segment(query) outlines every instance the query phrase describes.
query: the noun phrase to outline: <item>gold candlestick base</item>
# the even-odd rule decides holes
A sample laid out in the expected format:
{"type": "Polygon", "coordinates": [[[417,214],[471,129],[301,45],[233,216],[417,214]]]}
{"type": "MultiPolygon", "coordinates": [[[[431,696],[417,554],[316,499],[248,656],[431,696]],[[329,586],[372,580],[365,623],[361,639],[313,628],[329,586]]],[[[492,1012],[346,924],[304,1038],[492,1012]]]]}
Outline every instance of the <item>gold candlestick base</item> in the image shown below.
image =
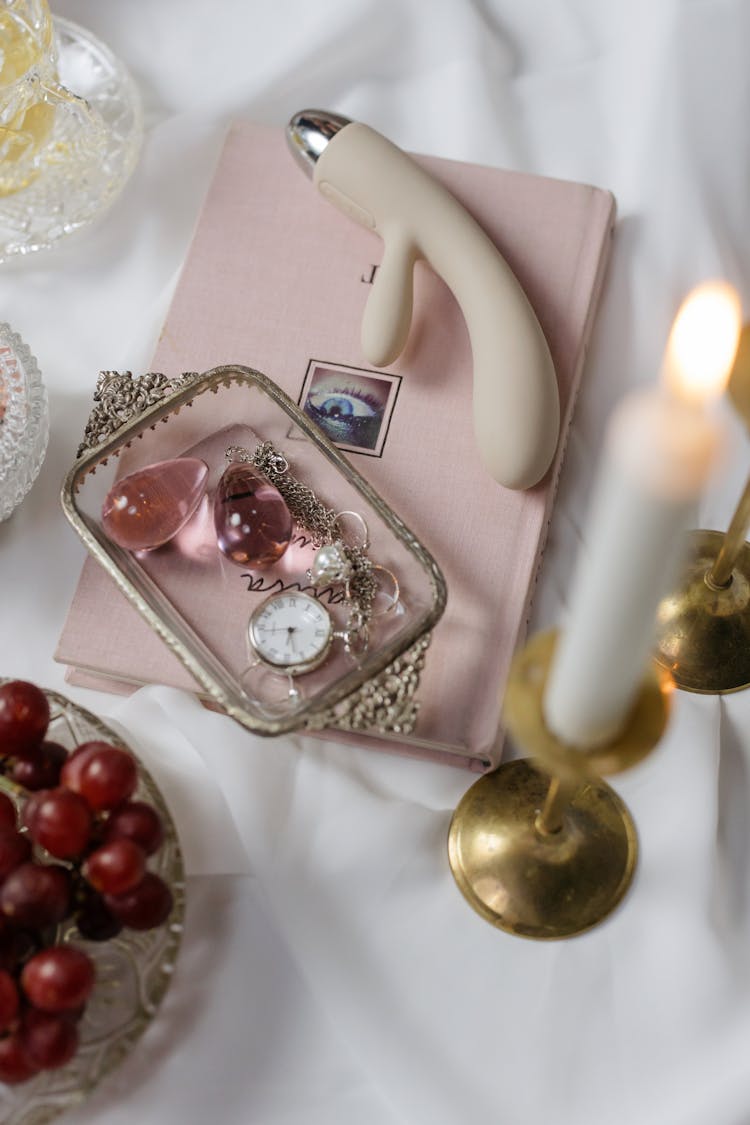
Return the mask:
{"type": "Polygon", "coordinates": [[[719,587],[710,580],[726,539],[723,533],[704,530],[692,533],[689,558],[679,588],[660,603],[656,658],[672,675],[678,687],[696,693],[716,694],[737,691],[750,685],[750,544],[744,542],[733,556],[729,584],[719,587]]]}
{"type": "Polygon", "coordinates": [[[475,910],[494,926],[516,935],[539,939],[561,939],[581,933],[596,925],[618,905],[631,883],[637,860],[637,836],[630,814],[619,796],[596,775],[621,771],[645,757],[659,741],[666,725],[671,684],[663,670],[653,665],[643,683],[625,730],[616,741],[593,751],[577,751],[557,741],[544,724],[542,703],[557,636],[555,632],[536,635],[513,662],[503,710],[509,731],[539,760],[539,767],[526,759],[508,762],[475,783],[460,802],[451,821],[448,845],[450,866],[460,890],[475,910]]]}
{"type": "Polygon", "coordinates": [[[456,882],[470,905],[491,924],[516,935],[539,939],[558,939],[578,934],[594,926],[617,906],[631,882],[637,859],[637,838],[634,823],[619,796],[603,782],[581,785],[565,809],[565,823],[558,833],[546,834],[538,829],[537,822],[550,786],[550,778],[524,759],[505,763],[471,787],[455,811],[449,835],[449,860],[456,882]]]}

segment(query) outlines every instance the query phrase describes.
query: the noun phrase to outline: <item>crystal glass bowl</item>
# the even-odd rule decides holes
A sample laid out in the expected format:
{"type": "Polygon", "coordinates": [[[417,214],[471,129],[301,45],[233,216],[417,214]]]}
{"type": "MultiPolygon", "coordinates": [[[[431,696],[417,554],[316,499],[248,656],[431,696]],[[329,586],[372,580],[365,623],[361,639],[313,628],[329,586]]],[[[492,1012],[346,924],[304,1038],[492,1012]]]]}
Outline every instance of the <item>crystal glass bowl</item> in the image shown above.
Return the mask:
{"type": "Polygon", "coordinates": [[[52,131],[40,155],[38,175],[25,188],[0,197],[0,262],[48,248],[100,216],[113,204],[135,168],[142,141],[142,112],[139,91],[122,62],[89,31],[63,18],[54,18],[59,80],[73,96],[56,106],[52,131]]]}
{"type": "Polygon", "coordinates": [[[47,394],[36,361],[26,344],[6,323],[0,323],[0,520],[5,520],[19,504],[31,487],[39,472],[46,452],[49,429],[47,394]]]}
{"type": "MultiPolygon", "coordinates": [[[[70,918],[61,924],[56,940],[84,949],[95,962],[97,982],[80,1024],[80,1045],[75,1057],[60,1069],[43,1071],[26,1083],[15,1086],[0,1084],[0,1120],[5,1125],[42,1125],[83,1102],[105,1076],[117,1067],[126,1057],[152,1021],[171,982],[182,934],[185,902],[182,854],[172,818],[158,787],[146,769],[138,761],[139,781],[134,797],[152,805],[160,815],[165,831],[164,843],[149,862],[149,868],[167,882],[173,895],[173,909],[166,923],[151,930],[139,931],[125,928],[112,940],[96,942],[84,940],[70,918]]],[[[103,740],[137,755],[114,731],[95,716],[58,693],[46,691],[51,713],[48,737],[70,749],[88,740],[103,740]]],[[[20,805],[27,792],[0,774],[0,789],[20,805]]]]}

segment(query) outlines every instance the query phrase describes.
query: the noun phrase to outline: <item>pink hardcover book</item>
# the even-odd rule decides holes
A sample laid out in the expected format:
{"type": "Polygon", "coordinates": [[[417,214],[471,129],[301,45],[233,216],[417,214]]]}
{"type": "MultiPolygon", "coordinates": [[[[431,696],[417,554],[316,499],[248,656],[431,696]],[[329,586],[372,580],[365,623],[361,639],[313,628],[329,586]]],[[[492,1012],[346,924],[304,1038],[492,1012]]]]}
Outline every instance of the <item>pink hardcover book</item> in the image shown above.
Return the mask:
{"type": "MultiPolygon", "coordinates": [[[[472,357],[463,318],[448,288],[424,263],[417,264],[413,323],[407,348],[393,365],[375,371],[365,363],[358,343],[363,310],[383,248],[377,236],[353,224],[320,197],[289,156],[282,131],[239,122],[230,130],[151,367],[170,375],[236,362],[259,369],[280,385],[345,452],[436,558],[448,583],[448,606],[433,635],[419,691],[420,711],[414,735],[393,740],[357,735],[362,743],[484,769],[495,764],[500,753],[500,706],[510,660],[523,635],[565,446],[565,441],[606,262],[614,218],[612,194],[594,187],[427,157],[418,158],[465,205],[497,244],[524,287],[549,342],[559,384],[562,412],[561,438],[553,466],[542,484],[525,493],[503,489],[485,473],[474,447],[471,411],[472,357]]],[[[86,562],[56,653],[74,683],[111,690],[127,690],[154,681],[195,691],[195,682],[91,558],[86,562]]]]}

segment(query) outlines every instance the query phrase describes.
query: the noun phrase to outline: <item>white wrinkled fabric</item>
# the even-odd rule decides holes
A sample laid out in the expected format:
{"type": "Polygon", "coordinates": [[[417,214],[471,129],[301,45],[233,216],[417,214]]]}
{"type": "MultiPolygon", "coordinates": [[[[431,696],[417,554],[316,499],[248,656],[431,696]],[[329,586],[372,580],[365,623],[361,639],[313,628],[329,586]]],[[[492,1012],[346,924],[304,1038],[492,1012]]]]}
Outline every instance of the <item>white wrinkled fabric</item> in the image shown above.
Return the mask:
{"type": "MultiPolygon", "coordinates": [[[[146,370],[228,121],[243,115],[281,127],[296,109],[318,105],[364,120],[408,149],[598,184],[615,192],[620,212],[609,276],[589,355],[534,608],[533,628],[562,623],[606,416],[625,388],[654,379],[676,304],[693,283],[718,273],[738,285],[747,314],[750,297],[749,6],[741,0],[638,0],[626,5],[550,0],[367,0],[204,5],[192,0],[102,5],[89,0],[59,0],[52,8],[97,32],[130,66],[144,97],[148,133],[139,166],[124,195],[104,221],[47,255],[0,268],[0,311],[35,351],[50,392],[53,435],[42,475],[20,510],[0,530],[0,671],[57,688],[119,724],[164,787],[185,843],[190,908],[182,956],[166,1005],[139,1047],[70,1122],[245,1125],[547,1125],[745,1125],[750,1118],[750,874],[749,696],[675,696],[673,721],[659,750],[637,770],[614,780],[639,826],[641,859],[635,885],[610,921],[577,940],[553,944],[526,943],[494,931],[465,905],[446,866],[446,834],[452,810],[472,779],[467,773],[308,739],[260,740],[173,690],[148,687],[126,701],[67,687],[52,656],[84,554],[58,508],[58,486],[75,453],[99,368],[146,370]]],[[[725,529],[748,474],[748,439],[735,420],[724,466],[702,505],[701,526],[725,529]]]]}

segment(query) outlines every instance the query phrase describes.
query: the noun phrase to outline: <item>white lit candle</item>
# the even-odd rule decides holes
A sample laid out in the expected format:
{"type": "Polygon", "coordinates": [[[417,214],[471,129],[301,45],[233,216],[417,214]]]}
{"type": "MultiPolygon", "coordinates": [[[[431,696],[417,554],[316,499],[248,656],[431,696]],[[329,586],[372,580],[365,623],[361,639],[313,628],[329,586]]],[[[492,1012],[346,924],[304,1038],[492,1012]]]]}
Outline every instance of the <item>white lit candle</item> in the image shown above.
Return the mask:
{"type": "Polygon", "coordinates": [[[734,360],[741,323],[739,298],[726,283],[712,282],[696,288],[684,302],[672,327],[663,365],[661,385],[627,395],[613,412],[606,434],[602,474],[593,499],[585,549],[579,561],[571,594],[569,624],[560,637],[544,700],[545,721],[553,734],[567,744],[582,749],[604,744],[617,737],[625,725],[648,662],[654,638],[657,606],[676,576],[695,506],[715,463],[723,432],[710,407],[725,387],[734,360]]]}

